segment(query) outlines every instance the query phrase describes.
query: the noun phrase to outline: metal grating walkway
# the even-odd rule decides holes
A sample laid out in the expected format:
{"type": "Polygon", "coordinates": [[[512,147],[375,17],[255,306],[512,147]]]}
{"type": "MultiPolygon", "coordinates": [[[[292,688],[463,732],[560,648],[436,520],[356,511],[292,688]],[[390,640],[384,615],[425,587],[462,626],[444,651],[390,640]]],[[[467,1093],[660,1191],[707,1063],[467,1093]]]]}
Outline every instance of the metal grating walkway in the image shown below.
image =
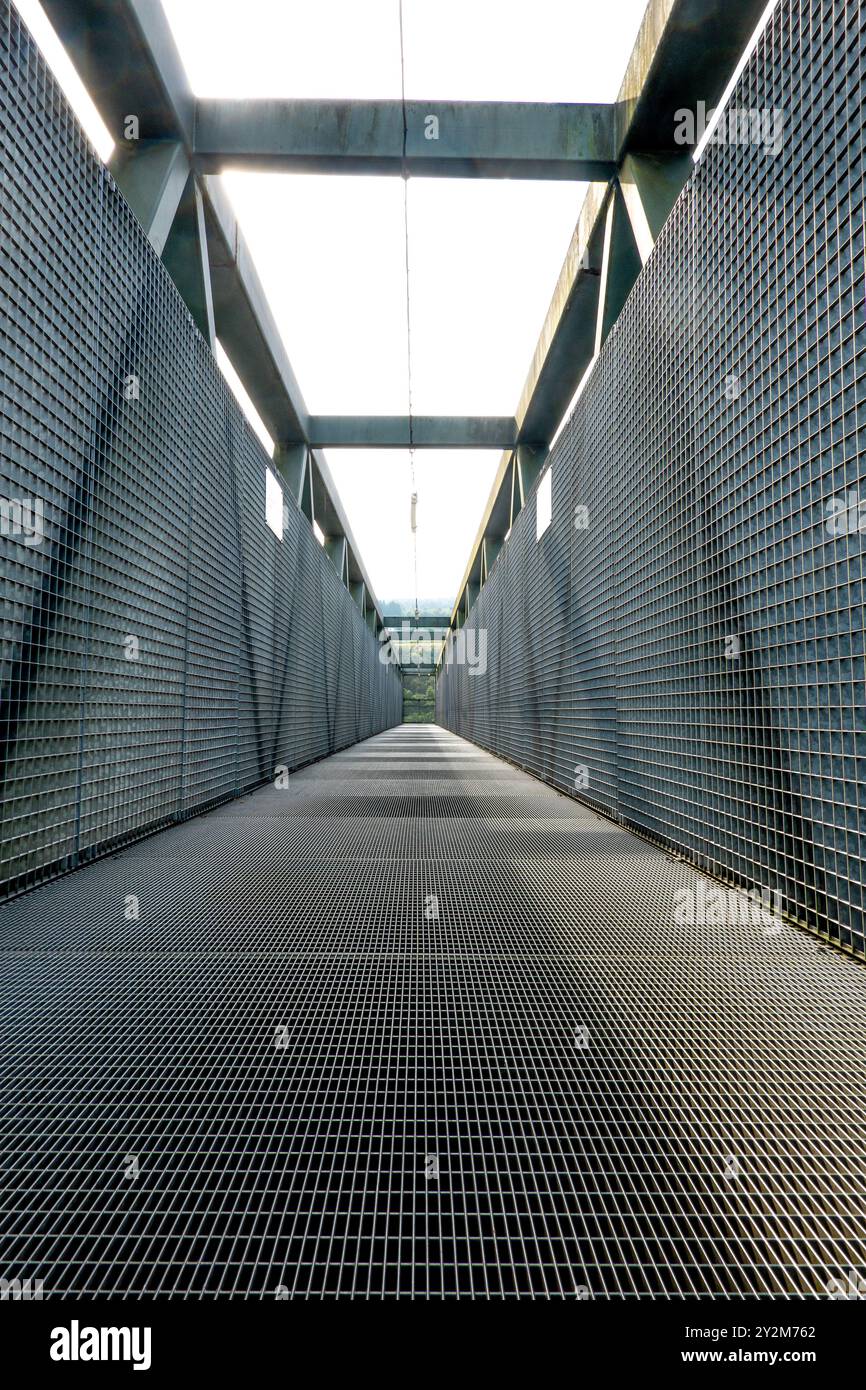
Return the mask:
{"type": "Polygon", "coordinates": [[[33,891],[3,908],[2,1276],[44,1280],[45,1295],[618,1297],[763,1295],[826,1298],[829,1280],[866,1267],[864,1105],[865,967],[751,907],[723,925],[678,924],[684,891],[714,887],[688,867],[470,744],[435,727],[403,725],[292,776],[287,789],[265,789],[33,891]]]}

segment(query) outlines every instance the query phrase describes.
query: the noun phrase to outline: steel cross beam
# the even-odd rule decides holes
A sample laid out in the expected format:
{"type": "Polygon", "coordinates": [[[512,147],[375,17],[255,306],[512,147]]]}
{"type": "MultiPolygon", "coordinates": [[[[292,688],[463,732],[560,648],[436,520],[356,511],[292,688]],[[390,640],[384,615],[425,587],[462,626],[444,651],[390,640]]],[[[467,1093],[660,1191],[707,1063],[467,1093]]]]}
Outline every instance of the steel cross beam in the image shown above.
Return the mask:
{"type": "Polygon", "coordinates": [[[350,449],[387,449],[412,447],[426,449],[497,449],[513,447],[518,436],[515,419],[508,417],[411,416],[411,420],[406,416],[310,416],[307,422],[308,440],[314,446],[350,449]]]}
{"type": "Polygon", "coordinates": [[[394,631],[401,630],[405,623],[410,631],[422,630],[446,632],[450,625],[450,614],[421,614],[416,618],[412,614],[386,615],[383,620],[385,626],[394,631]]]}
{"type": "Polygon", "coordinates": [[[211,173],[226,167],[238,169],[274,169],[321,173],[431,176],[584,180],[607,179],[615,171],[616,111],[612,105],[567,103],[407,101],[404,157],[404,111],[400,101],[247,100],[199,99],[195,108],[193,155],[196,168],[211,173]]]}

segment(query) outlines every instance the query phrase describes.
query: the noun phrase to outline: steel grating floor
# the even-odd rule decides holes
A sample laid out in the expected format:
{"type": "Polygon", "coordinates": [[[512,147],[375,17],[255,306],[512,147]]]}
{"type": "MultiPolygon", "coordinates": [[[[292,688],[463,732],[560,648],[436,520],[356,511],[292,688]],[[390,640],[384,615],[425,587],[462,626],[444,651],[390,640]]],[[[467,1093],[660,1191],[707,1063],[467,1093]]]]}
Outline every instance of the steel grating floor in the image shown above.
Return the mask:
{"type": "Polygon", "coordinates": [[[292,776],[287,789],[265,789],[31,892],[3,908],[3,1184],[0,1274],[42,1280],[45,1296],[664,1297],[826,1297],[831,1280],[866,1268],[865,967],[749,906],[724,925],[678,924],[678,893],[714,887],[688,867],[453,735],[431,726],[401,726],[292,776]]]}

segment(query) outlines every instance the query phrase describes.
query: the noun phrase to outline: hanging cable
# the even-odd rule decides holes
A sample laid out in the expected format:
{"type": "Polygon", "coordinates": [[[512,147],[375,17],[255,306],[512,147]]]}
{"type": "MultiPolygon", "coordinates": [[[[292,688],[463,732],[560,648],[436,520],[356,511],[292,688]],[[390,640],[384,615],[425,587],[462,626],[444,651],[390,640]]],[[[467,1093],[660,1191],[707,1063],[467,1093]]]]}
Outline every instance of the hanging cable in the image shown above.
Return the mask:
{"type": "Polygon", "coordinates": [[[416,517],[417,499],[413,413],[412,415],[412,363],[409,242],[407,149],[408,130],[406,100],[403,13],[403,0],[399,0],[399,27],[401,82],[402,138],[401,169],[403,185],[406,321],[407,347],[407,377],[410,469],[411,487],[410,519],[413,553],[414,599],[416,624],[419,617],[418,580],[417,521],[416,517]]]}

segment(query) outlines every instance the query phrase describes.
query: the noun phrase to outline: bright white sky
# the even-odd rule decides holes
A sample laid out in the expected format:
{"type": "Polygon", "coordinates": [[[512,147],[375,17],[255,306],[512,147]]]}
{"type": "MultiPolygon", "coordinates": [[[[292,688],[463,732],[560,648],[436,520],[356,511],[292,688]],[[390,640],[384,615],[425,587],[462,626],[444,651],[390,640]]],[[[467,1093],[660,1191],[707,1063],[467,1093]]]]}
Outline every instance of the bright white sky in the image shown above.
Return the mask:
{"type": "MultiPolygon", "coordinates": [[[[407,409],[406,337],[402,189],[400,178],[228,173],[228,188],[307,404],[312,413],[404,414],[407,409]]],[[[585,185],[576,183],[412,178],[409,205],[414,410],[423,414],[513,414],[584,195],[585,185]]],[[[647,0],[403,0],[407,97],[474,100],[607,101],[615,99],[647,0]]],[[[239,97],[400,98],[399,0],[200,0],[163,0],[192,87],[198,95],[239,97]]],[[[499,452],[418,452],[417,457],[419,596],[422,602],[455,598],[499,458],[499,452]]],[[[407,452],[329,451],[327,456],[368,573],[380,600],[414,598],[409,517],[410,476],[407,452]]],[[[45,24],[36,0],[15,0],[104,158],[111,145],[45,24]]]]}

